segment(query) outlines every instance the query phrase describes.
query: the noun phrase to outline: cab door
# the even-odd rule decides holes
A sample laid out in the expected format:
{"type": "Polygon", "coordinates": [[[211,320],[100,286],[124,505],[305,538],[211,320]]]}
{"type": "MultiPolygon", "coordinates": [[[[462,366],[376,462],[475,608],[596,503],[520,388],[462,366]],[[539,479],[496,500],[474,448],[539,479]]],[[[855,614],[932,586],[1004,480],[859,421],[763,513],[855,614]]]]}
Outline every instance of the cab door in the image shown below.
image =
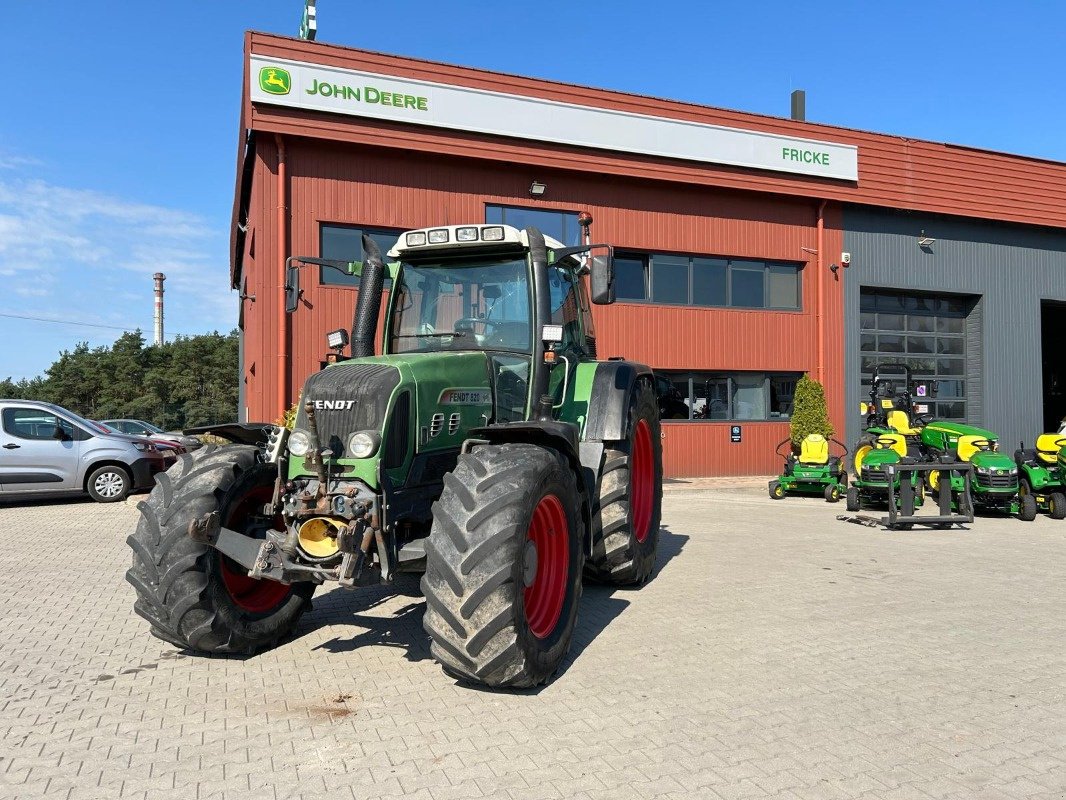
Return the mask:
{"type": "Polygon", "coordinates": [[[72,424],[45,409],[13,405],[4,408],[0,416],[0,484],[5,492],[60,491],[78,489],[77,481],[80,447],[72,424]],[[62,438],[57,438],[57,431],[61,432],[62,438]]]}

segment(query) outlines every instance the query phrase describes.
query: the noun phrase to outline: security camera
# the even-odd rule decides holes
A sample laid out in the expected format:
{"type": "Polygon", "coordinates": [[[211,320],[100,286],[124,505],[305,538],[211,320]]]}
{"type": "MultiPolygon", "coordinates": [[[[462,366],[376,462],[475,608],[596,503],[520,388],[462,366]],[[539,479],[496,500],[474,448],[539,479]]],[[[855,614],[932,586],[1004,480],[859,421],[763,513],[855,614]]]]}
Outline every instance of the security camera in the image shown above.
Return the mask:
{"type": "Polygon", "coordinates": [[[848,252],[841,252],[841,262],[845,267],[851,264],[851,254],[848,252]]]}

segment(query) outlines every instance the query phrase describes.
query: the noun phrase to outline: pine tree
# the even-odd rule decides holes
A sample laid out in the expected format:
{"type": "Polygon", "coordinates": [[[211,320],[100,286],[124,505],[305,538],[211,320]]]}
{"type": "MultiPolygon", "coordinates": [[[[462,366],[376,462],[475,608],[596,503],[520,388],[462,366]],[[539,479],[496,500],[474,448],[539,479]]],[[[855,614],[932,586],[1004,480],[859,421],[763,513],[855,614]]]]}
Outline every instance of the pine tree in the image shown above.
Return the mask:
{"type": "Polygon", "coordinates": [[[810,434],[821,434],[828,439],[834,432],[834,428],[829,419],[824,389],[821,383],[810,378],[805,374],[797,383],[794,395],[793,411],[790,423],[791,440],[794,448],[798,450],[804,438],[810,434]]]}

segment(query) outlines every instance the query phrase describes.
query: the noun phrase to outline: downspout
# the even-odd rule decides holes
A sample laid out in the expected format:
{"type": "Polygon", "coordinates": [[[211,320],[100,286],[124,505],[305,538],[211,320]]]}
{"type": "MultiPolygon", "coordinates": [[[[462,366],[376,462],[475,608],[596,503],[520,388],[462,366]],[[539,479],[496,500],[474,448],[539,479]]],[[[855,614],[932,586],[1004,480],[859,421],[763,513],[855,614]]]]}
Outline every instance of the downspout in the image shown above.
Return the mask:
{"type": "Polygon", "coordinates": [[[288,349],[289,327],[289,317],[285,310],[285,271],[288,246],[287,239],[287,195],[286,172],[286,150],[284,140],[280,134],[275,134],[275,142],[278,150],[277,189],[278,204],[277,210],[278,286],[279,310],[277,350],[278,355],[277,376],[277,408],[279,418],[283,418],[288,408],[289,366],[288,349]]]}
{"type": "Polygon", "coordinates": [[[824,268],[824,213],[828,200],[822,200],[819,205],[817,214],[816,237],[816,276],[815,280],[816,302],[817,336],[817,380],[824,385],[825,379],[824,372],[825,350],[823,274],[824,268]]]}

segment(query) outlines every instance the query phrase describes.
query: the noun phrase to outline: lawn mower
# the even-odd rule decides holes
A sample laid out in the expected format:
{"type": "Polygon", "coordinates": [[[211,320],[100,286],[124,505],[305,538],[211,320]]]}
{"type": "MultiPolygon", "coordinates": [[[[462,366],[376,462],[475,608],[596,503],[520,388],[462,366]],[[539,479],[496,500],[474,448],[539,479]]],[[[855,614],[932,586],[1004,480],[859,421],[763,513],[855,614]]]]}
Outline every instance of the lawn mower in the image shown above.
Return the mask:
{"type": "MultiPolygon", "coordinates": [[[[901,508],[903,489],[899,466],[914,463],[915,459],[908,454],[908,444],[902,433],[881,433],[869,444],[863,444],[866,450],[861,462],[857,464],[857,475],[846,490],[846,506],[848,511],[859,511],[870,505],[883,506],[888,504],[890,485],[897,508],[901,508]]],[[[914,505],[921,506],[924,501],[924,483],[916,473],[909,473],[906,479],[909,483],[914,505]]]]}
{"type": "Polygon", "coordinates": [[[1034,449],[1024,449],[1024,441],[1015,453],[1015,461],[1019,474],[1019,492],[1021,496],[1031,495],[1035,500],[1039,511],[1045,511],[1054,519],[1066,519],[1066,448],[1066,437],[1061,433],[1046,433],[1037,437],[1034,449]]]}
{"type": "Polygon", "coordinates": [[[1015,515],[1023,521],[1032,521],[1037,515],[1037,501],[1032,493],[1019,495],[1019,467],[1010,457],[998,451],[998,440],[994,432],[963,424],[938,421],[926,425],[921,434],[924,445],[934,460],[948,462],[956,461],[970,464],[974,472],[970,494],[974,509],[965,508],[968,501],[963,478],[953,470],[949,481],[944,481],[947,470],[933,470],[928,473],[928,489],[939,497],[940,491],[951,491],[953,505],[961,514],[978,510],[1015,515]]]}
{"type": "Polygon", "coordinates": [[[782,499],[789,493],[810,494],[821,494],[827,502],[837,502],[847,487],[847,475],[843,466],[843,458],[849,452],[842,443],[819,434],[810,434],[803,439],[798,456],[791,452],[791,438],[780,442],[775,452],[784,459],[784,469],[778,479],[769,482],[769,496],[773,499],[782,499]],[[830,441],[842,448],[843,454],[836,456],[830,456],[830,441]],[[781,454],[781,449],[787,443],[790,447],[788,454],[781,454]]]}
{"type": "Polygon", "coordinates": [[[923,427],[933,420],[929,413],[914,414],[916,407],[912,391],[916,390],[923,397],[935,392],[935,383],[931,386],[914,382],[910,368],[902,364],[882,364],[875,367],[871,380],[869,400],[861,404],[864,417],[863,431],[853,451],[853,463],[855,475],[860,477],[863,464],[868,454],[876,449],[876,440],[883,436],[901,436],[903,441],[901,457],[907,457],[920,462],[930,460],[920,435],[923,427]]]}

